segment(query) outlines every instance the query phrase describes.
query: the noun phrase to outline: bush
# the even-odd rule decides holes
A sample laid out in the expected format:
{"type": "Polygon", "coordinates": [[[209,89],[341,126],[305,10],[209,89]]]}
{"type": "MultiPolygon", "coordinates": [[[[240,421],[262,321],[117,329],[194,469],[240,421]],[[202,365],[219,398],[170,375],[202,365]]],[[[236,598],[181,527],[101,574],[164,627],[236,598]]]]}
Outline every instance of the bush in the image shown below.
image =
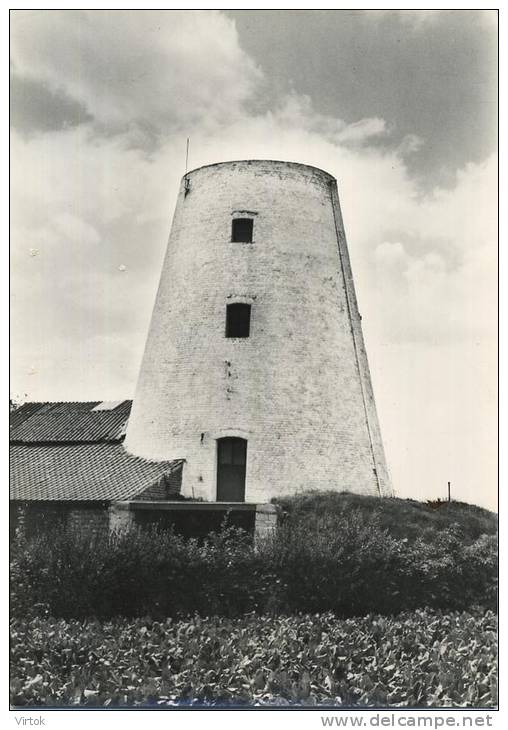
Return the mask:
{"type": "Polygon", "coordinates": [[[272,538],[261,546],[266,564],[271,564],[279,582],[279,608],[284,611],[297,611],[310,612],[331,610],[342,616],[362,615],[374,611],[382,613],[401,610],[396,595],[403,565],[403,552],[399,543],[377,524],[377,520],[368,520],[359,511],[354,511],[341,519],[325,518],[314,524],[283,525],[272,538]]]}
{"type": "Polygon", "coordinates": [[[237,528],[226,527],[200,541],[157,530],[134,530],[125,534],[93,539],[63,531],[43,534],[28,542],[19,538],[12,551],[12,609],[15,616],[48,615],[74,618],[125,616],[180,617],[192,614],[234,616],[251,611],[272,614],[333,611],[338,616],[364,615],[371,612],[390,614],[427,606],[458,611],[477,604],[496,609],[497,548],[495,535],[483,535],[471,542],[457,526],[439,530],[431,543],[421,536],[413,540],[396,537],[383,527],[381,517],[353,509],[347,514],[325,515],[314,521],[288,521],[272,535],[254,545],[250,536],[237,528]]]}
{"type": "Polygon", "coordinates": [[[185,621],[116,620],[110,622],[40,619],[11,621],[11,702],[18,707],[51,706],[91,706],[100,707],[200,705],[325,705],[337,707],[494,707],[497,701],[496,674],[497,621],[492,612],[475,611],[458,613],[422,610],[389,618],[378,616],[341,620],[331,614],[272,617],[251,614],[237,619],[193,617],[185,621]]]}
{"type": "Polygon", "coordinates": [[[149,614],[157,617],[184,615],[197,611],[204,614],[217,613],[232,615],[259,608],[258,596],[265,594],[263,581],[257,591],[255,577],[261,570],[260,556],[254,552],[251,538],[238,528],[225,528],[219,533],[212,533],[203,541],[182,538],[172,532],[153,529],[133,529],[126,533],[94,538],[68,531],[47,531],[28,542],[22,541],[14,545],[11,565],[12,615],[52,614],[56,616],[80,618],[90,616],[108,617],[117,615],[138,616],[149,614]]]}

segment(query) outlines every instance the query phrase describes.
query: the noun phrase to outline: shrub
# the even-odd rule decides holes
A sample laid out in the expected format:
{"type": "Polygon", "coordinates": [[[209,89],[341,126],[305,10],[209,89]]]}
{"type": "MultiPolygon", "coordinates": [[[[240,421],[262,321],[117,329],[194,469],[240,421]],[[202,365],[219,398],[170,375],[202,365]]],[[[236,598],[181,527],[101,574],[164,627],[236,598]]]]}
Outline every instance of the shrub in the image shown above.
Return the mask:
{"type": "Polygon", "coordinates": [[[14,546],[11,572],[14,616],[46,615],[78,618],[124,616],[180,617],[195,614],[233,616],[252,611],[271,614],[332,611],[339,616],[365,615],[370,612],[389,614],[422,607],[461,610],[477,604],[494,609],[496,605],[497,552],[495,535],[484,535],[471,542],[457,526],[439,530],[431,543],[422,537],[412,540],[396,537],[383,527],[381,518],[354,509],[346,515],[328,515],[314,521],[287,522],[272,535],[254,545],[252,539],[239,528],[226,527],[201,541],[151,529],[92,539],[64,531],[43,534],[28,542],[21,539],[14,546]]]}
{"type": "Polygon", "coordinates": [[[128,615],[178,616],[196,612],[205,614],[216,613],[232,615],[259,608],[260,599],[266,592],[265,581],[260,580],[258,591],[255,577],[263,572],[260,556],[253,549],[251,537],[239,529],[226,527],[219,533],[212,533],[203,541],[182,538],[171,531],[136,529],[126,533],[94,538],[68,531],[47,531],[28,542],[22,541],[13,546],[11,567],[12,609],[14,616],[48,612],[55,616],[72,617],[128,615]]]}
{"type": "Polygon", "coordinates": [[[421,606],[423,601],[428,605],[445,609],[459,609],[477,603],[495,609],[497,598],[497,537],[492,535],[483,535],[472,543],[465,545],[460,530],[451,527],[447,532],[443,532],[437,535],[431,544],[422,539],[417,540],[411,550],[413,558],[408,574],[408,587],[410,592],[407,597],[407,607],[421,606]]]}
{"type": "Polygon", "coordinates": [[[368,520],[359,511],[355,510],[346,517],[335,519],[325,516],[316,524],[283,525],[261,548],[267,564],[271,564],[279,581],[280,609],[286,611],[301,611],[308,612],[332,610],[343,616],[361,615],[372,611],[385,612],[399,608],[394,599],[401,570],[402,554],[399,543],[380,527],[376,520],[368,520]]]}

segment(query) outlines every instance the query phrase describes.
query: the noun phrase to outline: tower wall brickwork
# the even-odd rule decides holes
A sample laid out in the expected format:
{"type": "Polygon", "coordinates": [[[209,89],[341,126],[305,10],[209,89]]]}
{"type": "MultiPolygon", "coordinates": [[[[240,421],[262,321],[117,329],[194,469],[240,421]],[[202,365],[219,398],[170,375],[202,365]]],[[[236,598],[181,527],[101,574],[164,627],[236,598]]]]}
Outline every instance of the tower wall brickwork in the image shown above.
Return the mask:
{"type": "Polygon", "coordinates": [[[248,439],[245,501],[266,502],[272,497],[310,489],[329,489],[375,495],[391,494],[347,250],[335,179],[324,171],[295,163],[253,160],[215,164],[192,171],[182,180],[125,443],[129,452],[149,459],[185,459],[182,490],[186,496],[216,499],[217,439],[230,435],[248,439]],[[251,304],[250,337],[225,338],[226,306],[237,301],[251,304]],[[253,242],[231,242],[234,217],[253,219],[253,242]]]}

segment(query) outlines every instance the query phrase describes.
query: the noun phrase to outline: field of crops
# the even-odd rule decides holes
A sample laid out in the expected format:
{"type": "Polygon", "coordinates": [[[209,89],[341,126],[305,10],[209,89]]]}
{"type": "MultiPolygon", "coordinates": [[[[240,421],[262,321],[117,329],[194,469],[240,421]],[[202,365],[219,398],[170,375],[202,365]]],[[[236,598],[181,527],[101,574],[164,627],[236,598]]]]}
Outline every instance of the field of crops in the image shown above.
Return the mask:
{"type": "Polygon", "coordinates": [[[379,616],[339,619],[332,614],[289,616],[248,615],[231,619],[218,617],[160,621],[117,619],[105,622],[93,620],[14,619],[11,624],[11,700],[14,706],[146,706],[169,707],[177,705],[321,705],[349,707],[494,707],[497,701],[496,674],[497,617],[491,610],[473,609],[465,612],[413,611],[393,617],[379,616]]]}

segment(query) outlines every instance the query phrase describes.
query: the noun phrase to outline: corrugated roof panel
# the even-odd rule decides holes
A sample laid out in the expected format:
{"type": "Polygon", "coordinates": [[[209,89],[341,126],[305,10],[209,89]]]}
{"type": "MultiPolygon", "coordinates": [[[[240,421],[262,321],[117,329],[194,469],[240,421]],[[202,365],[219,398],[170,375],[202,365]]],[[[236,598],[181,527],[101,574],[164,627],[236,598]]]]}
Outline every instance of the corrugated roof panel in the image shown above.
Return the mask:
{"type": "Polygon", "coordinates": [[[52,445],[12,445],[10,449],[10,493],[13,500],[103,501],[132,499],[157,482],[160,477],[181,467],[183,460],[157,462],[144,460],[128,453],[121,444],[106,444],[52,445]]]}
{"type": "Polygon", "coordinates": [[[125,428],[130,412],[132,401],[121,401],[113,410],[94,410],[102,401],[37,404],[25,404],[32,407],[34,412],[11,429],[10,438],[11,442],[24,443],[97,443],[121,440],[125,433],[125,428]],[[36,405],[42,406],[35,409],[36,405]]]}
{"type": "Polygon", "coordinates": [[[40,409],[47,407],[52,404],[41,402],[30,402],[21,405],[10,413],[10,429],[11,431],[16,428],[40,409]]]}

